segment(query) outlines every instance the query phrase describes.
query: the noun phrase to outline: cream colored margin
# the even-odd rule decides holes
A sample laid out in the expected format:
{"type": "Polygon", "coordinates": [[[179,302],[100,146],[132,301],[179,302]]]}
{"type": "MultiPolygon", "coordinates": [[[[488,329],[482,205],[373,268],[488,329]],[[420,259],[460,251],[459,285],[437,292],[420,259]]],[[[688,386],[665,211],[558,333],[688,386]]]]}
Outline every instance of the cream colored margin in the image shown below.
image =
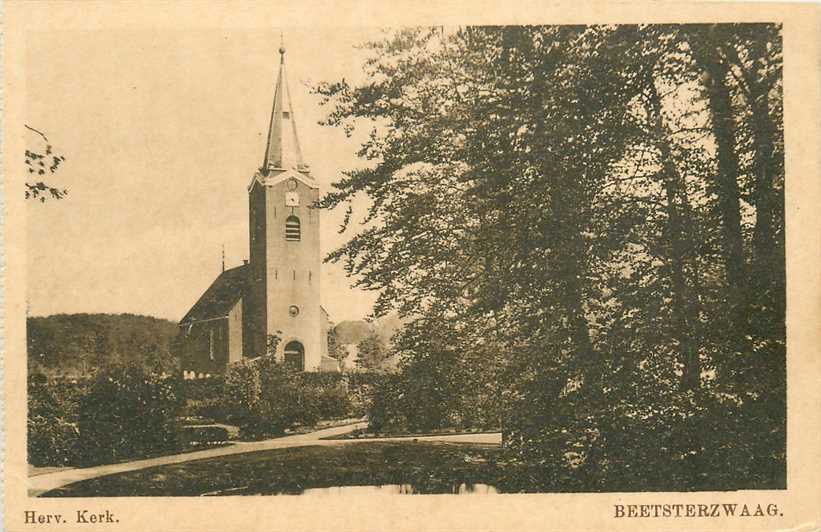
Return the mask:
{"type": "MultiPolygon", "coordinates": [[[[354,2],[301,0],[275,4],[271,2],[107,2],[11,1],[4,4],[6,113],[3,119],[6,178],[5,271],[6,304],[5,399],[6,436],[4,529],[13,532],[35,529],[145,531],[267,531],[271,530],[396,531],[443,530],[451,531],[550,530],[820,530],[821,526],[821,297],[818,272],[821,261],[821,182],[819,166],[821,62],[819,5],[808,4],[631,2],[626,3],[498,1],[476,0],[456,2],[377,0],[354,2]],[[162,28],[235,28],[377,26],[444,24],[754,22],[783,22],[784,26],[785,129],[787,162],[788,346],[788,490],[773,492],[509,495],[488,497],[406,496],[323,498],[297,497],[145,498],[45,500],[29,499],[26,494],[25,431],[25,249],[23,184],[12,171],[22,150],[23,105],[26,88],[23,61],[27,31],[162,28]],[[613,519],[614,503],[719,503],[778,504],[784,517],[735,519],[613,519]],[[73,515],[77,509],[114,512],[121,521],[115,525],[23,525],[23,510],[73,515]]],[[[128,168],[117,178],[126,180],[128,168]]]]}

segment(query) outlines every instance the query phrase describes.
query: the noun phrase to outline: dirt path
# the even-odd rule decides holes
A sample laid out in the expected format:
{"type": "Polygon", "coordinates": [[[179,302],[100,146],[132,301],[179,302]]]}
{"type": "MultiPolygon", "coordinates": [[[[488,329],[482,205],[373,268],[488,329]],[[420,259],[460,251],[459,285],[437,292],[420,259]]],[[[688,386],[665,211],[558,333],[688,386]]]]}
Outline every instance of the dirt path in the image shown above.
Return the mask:
{"type": "Polygon", "coordinates": [[[500,444],[501,438],[499,433],[448,435],[413,437],[370,438],[343,440],[322,440],[322,438],[340,435],[368,425],[365,421],[358,423],[324,429],[313,432],[257,442],[237,442],[228,446],[115,464],[84,468],[62,470],[51,473],[42,474],[28,478],[29,496],[37,496],[48,491],[73,483],[98,477],[153,467],[239,454],[269,450],[310,445],[331,446],[380,441],[439,441],[459,443],[469,443],[500,444]]]}

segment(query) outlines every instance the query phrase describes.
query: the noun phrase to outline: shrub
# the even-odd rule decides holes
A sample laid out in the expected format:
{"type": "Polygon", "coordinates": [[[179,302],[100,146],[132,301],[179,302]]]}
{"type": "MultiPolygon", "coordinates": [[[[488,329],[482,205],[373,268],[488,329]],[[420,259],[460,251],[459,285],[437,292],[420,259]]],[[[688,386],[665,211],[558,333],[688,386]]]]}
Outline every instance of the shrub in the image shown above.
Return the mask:
{"type": "Polygon", "coordinates": [[[225,381],[223,376],[214,376],[202,379],[196,379],[184,380],[181,382],[182,392],[186,400],[193,401],[206,401],[213,400],[222,396],[225,381]]]}
{"type": "Polygon", "coordinates": [[[230,423],[231,409],[226,407],[222,395],[211,399],[201,400],[189,400],[181,413],[182,417],[187,418],[191,417],[218,422],[230,423]]]}
{"type": "Polygon", "coordinates": [[[80,439],[78,422],[79,412],[79,400],[85,385],[67,382],[51,384],[41,375],[36,375],[29,378],[28,385],[28,397],[27,440],[28,462],[35,466],[48,466],[71,465],[76,462],[80,439]]]}
{"type": "Polygon", "coordinates": [[[164,378],[146,373],[138,366],[112,369],[98,374],[80,403],[79,427],[82,440],[81,450],[83,464],[108,463],[165,451],[177,450],[177,434],[176,417],[183,403],[180,380],[175,378],[164,378]]]}
{"type": "Polygon", "coordinates": [[[319,386],[324,388],[337,386],[344,383],[346,379],[345,375],[341,373],[321,372],[306,372],[298,374],[301,382],[307,385],[319,386]]]}
{"type": "Polygon", "coordinates": [[[500,416],[499,401],[492,388],[478,385],[464,386],[456,385],[457,380],[452,371],[435,366],[430,358],[406,362],[398,374],[386,374],[373,385],[366,388],[367,392],[363,399],[368,412],[370,430],[377,432],[396,431],[426,432],[447,427],[458,428],[498,429],[500,416]]]}
{"type": "Polygon", "coordinates": [[[321,420],[349,416],[353,408],[344,376],[337,374],[299,373],[291,370],[271,357],[265,357],[251,362],[244,361],[230,367],[226,373],[223,400],[226,421],[240,426],[241,437],[253,439],[281,434],[287,429],[302,425],[313,425],[321,420]]]}
{"type": "Polygon", "coordinates": [[[404,404],[403,382],[400,375],[386,375],[372,390],[368,412],[369,420],[369,430],[376,432],[392,430],[406,430],[408,424],[404,404]]]}
{"type": "Polygon", "coordinates": [[[335,385],[322,387],[317,390],[319,417],[322,419],[335,419],[347,417],[352,415],[353,407],[348,387],[344,382],[340,382],[335,385]]]}
{"type": "Polygon", "coordinates": [[[205,418],[215,421],[230,423],[229,417],[232,413],[232,409],[227,407],[225,399],[225,380],[223,376],[216,376],[203,379],[182,380],[183,395],[185,399],[185,405],[181,415],[187,417],[205,418]]]}
{"type": "Polygon", "coordinates": [[[783,424],[771,414],[775,400],[763,396],[749,397],[724,393],[707,385],[698,390],[683,390],[673,387],[663,392],[651,391],[626,385],[624,389],[612,388],[606,392],[584,389],[551,404],[544,401],[535,405],[523,394],[512,399],[505,417],[506,440],[509,461],[528,467],[529,488],[550,491],[681,491],[755,489],[783,489],[785,485],[783,441],[783,424]]]}

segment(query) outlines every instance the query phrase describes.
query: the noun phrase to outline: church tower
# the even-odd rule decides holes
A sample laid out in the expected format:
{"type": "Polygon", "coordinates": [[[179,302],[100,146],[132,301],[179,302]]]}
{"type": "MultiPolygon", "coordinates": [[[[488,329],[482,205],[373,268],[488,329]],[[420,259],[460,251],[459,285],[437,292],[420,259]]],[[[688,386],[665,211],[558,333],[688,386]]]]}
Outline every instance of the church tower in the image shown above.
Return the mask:
{"type": "Polygon", "coordinates": [[[293,108],[285,73],[285,48],[280,47],[280,62],[264,159],[248,188],[250,252],[247,290],[243,302],[243,351],[246,356],[260,356],[269,352],[269,337],[279,338],[275,356],[293,367],[307,371],[320,371],[327,351],[326,317],[320,306],[320,211],[312,205],[319,199],[319,188],[302,156],[293,108]]]}

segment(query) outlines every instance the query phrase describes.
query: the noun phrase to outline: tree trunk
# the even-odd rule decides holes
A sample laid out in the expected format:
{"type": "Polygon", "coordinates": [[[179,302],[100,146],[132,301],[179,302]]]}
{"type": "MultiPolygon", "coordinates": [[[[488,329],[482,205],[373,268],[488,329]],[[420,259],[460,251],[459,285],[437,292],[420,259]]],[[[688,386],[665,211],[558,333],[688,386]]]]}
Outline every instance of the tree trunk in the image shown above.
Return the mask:
{"type": "MultiPolygon", "coordinates": [[[[588,322],[583,303],[584,299],[582,280],[585,273],[585,264],[587,256],[587,246],[582,235],[584,219],[582,213],[589,205],[586,198],[584,178],[576,179],[566,177],[584,173],[573,160],[560,172],[554,165],[558,162],[561,166],[561,161],[548,160],[549,146],[543,120],[544,110],[551,104],[542,96],[533,99],[534,106],[530,110],[534,118],[535,138],[542,139],[536,146],[546,155],[539,162],[541,173],[548,180],[553,176],[566,176],[560,181],[552,183],[550,202],[553,216],[550,228],[541,232],[552,240],[548,245],[552,250],[559,300],[566,313],[567,331],[573,346],[575,368],[582,368],[584,385],[599,390],[603,389],[603,359],[600,353],[593,348],[588,322]]],[[[545,77],[536,76],[531,87],[532,93],[538,95],[547,95],[551,89],[545,86],[545,77]]],[[[550,63],[544,63],[538,70],[542,72],[550,72],[550,63]]]]}
{"type": "Polygon", "coordinates": [[[740,195],[738,182],[739,166],[736,151],[736,134],[729,87],[726,82],[728,71],[726,64],[720,61],[714,48],[708,47],[695,55],[705,69],[706,86],[709,103],[712,126],[716,144],[716,155],[718,170],[716,192],[718,197],[722,236],[730,321],[733,337],[741,337],[745,332],[745,303],[746,283],[741,226],[740,203],[740,195]]]}
{"type": "Polygon", "coordinates": [[[753,61],[751,72],[746,76],[750,100],[751,122],[754,144],[755,185],[753,191],[753,199],[756,209],[756,218],[753,239],[753,265],[752,280],[755,284],[757,298],[762,307],[769,310],[768,315],[773,316],[782,306],[777,299],[778,281],[784,258],[775,242],[773,217],[775,197],[773,186],[774,175],[776,171],[774,158],[773,127],[770,115],[769,96],[769,86],[765,80],[764,65],[766,51],[763,42],[756,39],[751,43],[750,51],[753,61]]]}
{"type": "Polygon", "coordinates": [[[560,287],[560,300],[565,309],[569,332],[574,347],[576,363],[580,367],[585,368],[584,375],[585,384],[602,388],[603,362],[599,353],[593,348],[589,327],[583,304],[584,296],[581,281],[584,271],[586,248],[580,225],[580,208],[582,195],[572,183],[563,183],[556,187],[555,196],[552,200],[555,210],[557,233],[553,245],[556,270],[556,277],[560,287]]]}
{"type": "Polygon", "coordinates": [[[763,93],[753,97],[758,101],[753,104],[752,109],[753,130],[755,149],[756,186],[753,194],[756,211],[756,222],[753,241],[754,257],[758,265],[757,269],[765,268],[773,249],[772,207],[773,185],[772,159],[773,145],[771,132],[767,94],[763,93]]]}
{"type": "Polygon", "coordinates": [[[663,185],[666,196],[666,206],[668,222],[667,233],[670,239],[670,252],[669,261],[671,272],[674,332],[679,348],[679,356],[684,368],[682,378],[682,388],[687,389],[697,389],[700,385],[700,362],[697,346],[692,334],[697,320],[696,307],[690,296],[685,277],[684,269],[687,258],[688,243],[684,232],[685,214],[687,210],[688,200],[684,181],[675,164],[665,129],[662,122],[660,99],[653,79],[649,78],[648,83],[649,107],[648,112],[656,140],[656,145],[661,155],[663,185]]]}

